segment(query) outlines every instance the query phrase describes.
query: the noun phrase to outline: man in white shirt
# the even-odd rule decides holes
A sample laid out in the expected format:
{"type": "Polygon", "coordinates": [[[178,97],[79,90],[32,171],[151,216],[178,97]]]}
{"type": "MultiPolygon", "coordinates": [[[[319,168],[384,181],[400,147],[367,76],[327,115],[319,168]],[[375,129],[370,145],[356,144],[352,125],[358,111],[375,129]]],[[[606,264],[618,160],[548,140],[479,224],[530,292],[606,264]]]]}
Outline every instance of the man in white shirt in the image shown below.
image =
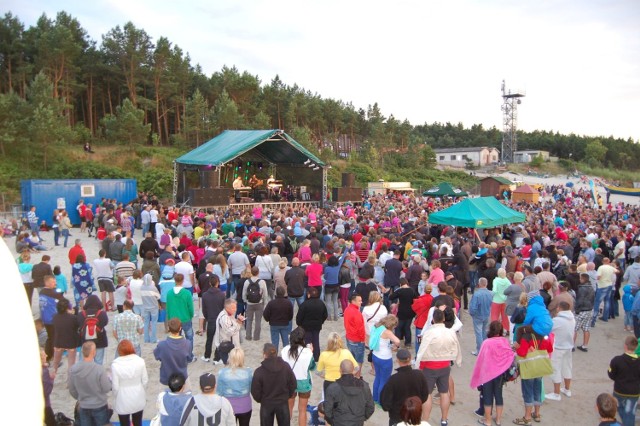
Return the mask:
{"type": "MultiPolygon", "coordinates": [[[[230,269],[232,278],[232,284],[227,286],[226,296],[228,299],[238,286],[242,279],[241,274],[250,263],[246,254],[242,252],[242,245],[237,243],[234,247],[234,252],[229,257],[227,261],[229,269],[230,269]]],[[[244,304],[241,303],[241,300],[238,300],[238,313],[244,313],[244,304]]]]}
{"type": "Polygon", "coordinates": [[[182,274],[184,277],[183,288],[187,289],[193,293],[193,287],[195,280],[195,273],[193,265],[190,262],[190,252],[184,252],[181,256],[182,261],[177,263],[174,268],[175,274],[182,274]]]}
{"type": "Polygon", "coordinates": [[[591,323],[591,327],[595,327],[595,322],[598,317],[600,305],[603,301],[603,312],[600,320],[607,322],[609,318],[610,310],[610,301],[613,285],[616,280],[617,269],[611,265],[609,258],[605,257],[603,260],[603,264],[597,269],[597,284],[594,307],[594,311],[591,323]]]}
{"type": "Polygon", "coordinates": [[[142,234],[145,235],[150,231],[150,221],[151,223],[150,212],[151,206],[147,204],[142,210],[140,214],[141,219],[142,231],[143,229],[142,234]]]}
{"type": "Polygon", "coordinates": [[[93,261],[93,267],[95,276],[97,280],[98,286],[101,293],[102,304],[109,309],[107,310],[117,310],[114,302],[114,295],[115,287],[113,279],[113,266],[111,260],[106,257],[106,251],[102,248],[99,252],[99,258],[93,261]],[[110,306],[106,303],[106,297],[108,293],[110,306]]]}
{"type": "Polygon", "coordinates": [[[155,206],[151,206],[151,209],[149,210],[150,222],[150,233],[151,231],[153,237],[155,238],[156,236],[156,225],[158,221],[158,211],[155,206]]]}
{"type": "Polygon", "coordinates": [[[620,231],[617,236],[618,242],[614,249],[614,258],[619,262],[621,271],[624,271],[625,267],[626,251],[626,242],[624,234],[620,231]]]}

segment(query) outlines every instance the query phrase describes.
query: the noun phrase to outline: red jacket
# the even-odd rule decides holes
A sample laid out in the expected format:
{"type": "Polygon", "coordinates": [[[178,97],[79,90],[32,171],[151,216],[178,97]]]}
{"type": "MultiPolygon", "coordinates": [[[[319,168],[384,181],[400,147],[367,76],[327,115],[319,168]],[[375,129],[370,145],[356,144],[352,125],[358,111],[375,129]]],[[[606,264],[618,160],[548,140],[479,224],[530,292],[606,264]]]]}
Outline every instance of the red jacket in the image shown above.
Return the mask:
{"type": "MultiPolygon", "coordinates": [[[[534,340],[527,340],[523,337],[519,342],[520,346],[516,352],[518,356],[522,357],[526,356],[529,351],[534,349],[534,340]]],[[[545,350],[549,353],[552,353],[553,347],[552,338],[543,339],[536,339],[538,349],[545,350]]]]}
{"type": "Polygon", "coordinates": [[[85,252],[84,251],[82,247],[77,245],[75,245],[69,250],[68,254],[70,263],[72,266],[76,261],[77,255],[81,254],[85,257],[85,261],[87,261],[85,252]]]}
{"type": "Polygon", "coordinates": [[[353,342],[365,342],[365,325],[363,316],[359,309],[356,305],[349,303],[344,312],[344,324],[346,332],[346,338],[353,342]]]}
{"type": "Polygon", "coordinates": [[[416,328],[422,329],[428,318],[428,313],[433,301],[433,296],[429,293],[425,293],[425,294],[414,300],[412,304],[412,309],[417,315],[414,321],[416,328]]]}

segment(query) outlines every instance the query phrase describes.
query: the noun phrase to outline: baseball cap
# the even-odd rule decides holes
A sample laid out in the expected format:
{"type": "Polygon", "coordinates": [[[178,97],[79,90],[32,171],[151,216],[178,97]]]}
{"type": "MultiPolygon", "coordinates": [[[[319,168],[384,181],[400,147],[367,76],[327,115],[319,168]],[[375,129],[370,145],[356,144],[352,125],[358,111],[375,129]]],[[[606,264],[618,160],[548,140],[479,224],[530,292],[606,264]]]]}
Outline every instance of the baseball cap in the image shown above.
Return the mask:
{"type": "Polygon", "coordinates": [[[405,361],[411,359],[411,355],[409,351],[405,349],[401,349],[397,351],[397,355],[396,356],[398,360],[405,361]]]}
{"type": "Polygon", "coordinates": [[[206,373],[200,376],[200,387],[202,391],[210,390],[214,388],[216,384],[216,380],[215,376],[211,373],[206,373]]]}
{"type": "Polygon", "coordinates": [[[171,258],[168,258],[165,262],[166,265],[173,264],[175,264],[175,260],[171,258]]]}

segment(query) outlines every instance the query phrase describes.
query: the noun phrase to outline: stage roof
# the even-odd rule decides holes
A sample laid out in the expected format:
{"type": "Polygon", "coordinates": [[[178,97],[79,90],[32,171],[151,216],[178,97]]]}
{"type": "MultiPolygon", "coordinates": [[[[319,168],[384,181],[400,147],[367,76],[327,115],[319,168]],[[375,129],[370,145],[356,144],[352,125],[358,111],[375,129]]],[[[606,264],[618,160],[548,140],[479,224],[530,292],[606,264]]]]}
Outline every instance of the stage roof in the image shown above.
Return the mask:
{"type": "Polygon", "coordinates": [[[261,159],[276,164],[304,164],[307,159],[320,166],[326,165],[322,161],[282,130],[274,129],[270,130],[227,130],[199,147],[187,153],[175,160],[179,164],[220,166],[250,151],[255,149],[257,156],[261,159]]]}

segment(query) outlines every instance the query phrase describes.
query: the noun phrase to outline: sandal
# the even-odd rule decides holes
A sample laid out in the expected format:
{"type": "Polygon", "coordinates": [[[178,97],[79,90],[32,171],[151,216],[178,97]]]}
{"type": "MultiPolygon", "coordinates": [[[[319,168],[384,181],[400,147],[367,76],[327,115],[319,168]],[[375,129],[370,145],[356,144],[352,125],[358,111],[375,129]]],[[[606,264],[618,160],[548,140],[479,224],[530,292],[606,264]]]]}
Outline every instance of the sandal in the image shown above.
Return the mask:
{"type": "Polygon", "coordinates": [[[541,415],[536,416],[535,414],[532,414],[532,419],[536,422],[538,423],[541,422],[541,415]]]}
{"type": "Polygon", "coordinates": [[[197,331],[196,333],[198,336],[202,336],[203,335],[203,331],[199,331],[201,330],[197,331]]]}
{"type": "Polygon", "coordinates": [[[513,420],[513,424],[520,425],[525,425],[529,426],[533,423],[531,423],[531,419],[527,419],[523,417],[524,418],[515,418],[517,419],[513,420]]]}

